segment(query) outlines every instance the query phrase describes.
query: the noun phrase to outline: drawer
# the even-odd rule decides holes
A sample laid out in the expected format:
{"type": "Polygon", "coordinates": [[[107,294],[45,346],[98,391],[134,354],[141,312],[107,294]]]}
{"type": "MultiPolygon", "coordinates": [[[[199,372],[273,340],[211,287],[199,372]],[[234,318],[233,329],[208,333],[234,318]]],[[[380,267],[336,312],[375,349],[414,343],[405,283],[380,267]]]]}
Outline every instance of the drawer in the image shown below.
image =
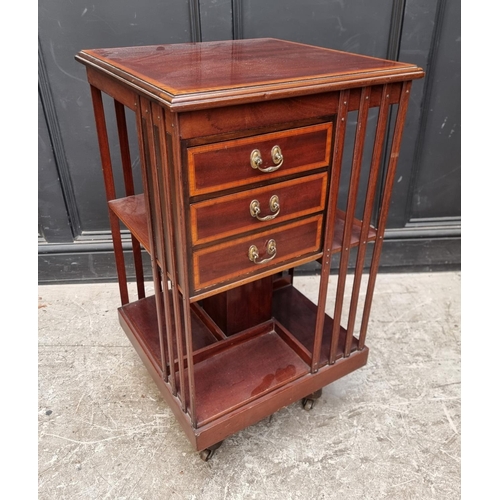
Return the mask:
{"type": "Polygon", "coordinates": [[[187,152],[188,160],[189,194],[193,196],[219,191],[278,178],[282,176],[303,172],[328,165],[330,160],[332,128],[331,122],[293,129],[189,148],[187,152]]]}
{"type": "Polygon", "coordinates": [[[274,224],[323,211],[325,206],[328,175],[324,172],[260,188],[252,189],[192,204],[190,208],[192,245],[196,245],[236,235],[244,232],[267,227],[274,224]]]}
{"type": "Polygon", "coordinates": [[[287,261],[311,255],[311,260],[315,259],[321,250],[322,215],[317,215],[298,221],[294,221],[279,227],[275,227],[268,230],[201,249],[193,251],[193,271],[194,289],[198,290],[218,283],[241,279],[245,275],[254,274],[274,268],[287,261]],[[249,255],[253,255],[255,262],[250,259],[249,255]]]}

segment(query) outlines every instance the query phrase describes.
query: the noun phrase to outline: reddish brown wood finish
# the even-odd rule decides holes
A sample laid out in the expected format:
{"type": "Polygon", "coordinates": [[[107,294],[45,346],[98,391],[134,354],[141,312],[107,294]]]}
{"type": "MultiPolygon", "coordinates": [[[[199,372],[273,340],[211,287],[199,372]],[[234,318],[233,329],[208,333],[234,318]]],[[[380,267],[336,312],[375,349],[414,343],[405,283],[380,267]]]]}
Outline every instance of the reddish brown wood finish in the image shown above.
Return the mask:
{"type": "MultiPolygon", "coordinates": [[[[106,194],[106,199],[109,201],[116,198],[116,194],[114,180],[106,123],[101,91],[97,88],[91,85],[91,92],[100,154],[106,194]]],[[[121,301],[122,305],[129,302],[125,264],[122,242],[121,241],[119,221],[113,212],[108,209],[112,236],[113,245],[115,250],[115,256],[121,301]]]]}
{"type": "Polygon", "coordinates": [[[372,257],[372,261],[370,269],[370,274],[365,301],[360,332],[360,348],[364,346],[369,316],[372,303],[376,277],[382,248],[383,236],[388,214],[391,195],[396,172],[397,161],[399,156],[399,151],[408,104],[411,85],[411,81],[407,81],[402,84],[402,89],[391,146],[389,163],[383,190],[381,207],[379,215],[378,224],[380,232],[376,241],[372,257]]]}
{"type": "Polygon", "coordinates": [[[203,300],[203,308],[227,336],[232,335],[252,327],[256,324],[264,323],[270,320],[272,316],[272,302],[273,280],[272,276],[267,277],[210,297],[203,300]]]}
{"type": "Polygon", "coordinates": [[[284,406],[309,395],[366,363],[368,354],[365,339],[411,82],[423,76],[422,70],[412,65],[272,39],[245,40],[81,51],[76,58],[86,65],[91,89],[123,306],[119,310],[119,321],[196,450],[208,448],[284,406]],[[155,295],[129,303],[119,220],[131,231],[139,296],[143,296],[139,243],[151,254],[155,295]],[[126,197],[117,201],[101,91],[114,98],[126,197]],[[355,219],[369,109],[380,108],[361,220],[355,219]],[[350,175],[348,201],[344,212],[337,205],[349,111],[358,113],[350,175]],[[144,194],[134,192],[124,105],[135,111],[143,178],[144,194]],[[293,267],[316,260],[321,266],[317,305],[293,287],[293,267]],[[367,245],[375,241],[359,336],[354,333],[367,245]],[[333,315],[327,314],[326,303],[331,261],[334,252],[340,252],[340,266],[333,315]],[[277,171],[265,173],[251,167],[250,153],[260,149],[263,169],[274,165],[269,151],[277,144],[281,149],[284,161],[277,171]],[[257,200],[261,209],[259,216],[273,215],[268,201],[275,194],[279,199],[279,211],[273,219],[261,221],[250,214],[250,202],[257,200]],[[358,247],[352,294],[346,298],[347,264],[350,250],[358,247]],[[382,172],[386,172],[376,227],[370,226],[382,172]],[[399,107],[392,139],[386,137],[391,104],[399,107]],[[342,327],[342,301],[349,300],[347,328],[342,327]],[[386,169],[381,161],[387,140],[392,144],[386,169]],[[256,245],[259,255],[256,264],[249,258],[249,245],[256,245]],[[277,254],[265,253],[270,239],[276,240],[277,254]]]}
{"type": "Polygon", "coordinates": [[[206,145],[188,149],[188,162],[190,194],[193,196],[220,191],[253,183],[262,183],[282,177],[327,166],[330,154],[331,130],[331,123],[322,124],[254,137],[206,145]],[[271,158],[271,150],[276,145],[280,147],[284,160],[279,169],[273,172],[265,172],[252,168],[250,158],[252,151],[256,149],[260,151],[263,163],[261,168],[277,167],[271,158]]]}
{"type": "Polygon", "coordinates": [[[328,176],[326,172],[268,186],[210,199],[206,201],[192,204],[190,208],[191,217],[192,244],[196,245],[254,230],[261,230],[266,227],[323,211],[325,206],[328,176]],[[260,220],[251,215],[250,206],[253,200],[259,201],[261,212],[259,217],[276,216],[271,220],[260,220]],[[270,207],[270,201],[273,196],[277,196],[279,200],[279,213],[273,212],[270,207]]]}
{"type": "Polygon", "coordinates": [[[217,142],[222,136],[229,140],[233,136],[252,136],[262,133],[263,128],[287,130],[298,122],[309,121],[313,123],[330,120],[335,113],[338,106],[338,92],[318,94],[264,102],[260,102],[206,110],[186,112],[180,115],[181,138],[189,140],[189,145],[194,147],[198,143],[217,142]]]}
{"type": "MultiPolygon", "coordinates": [[[[161,265],[163,272],[163,282],[173,290],[178,291],[178,282],[176,268],[174,225],[172,210],[168,207],[172,206],[172,182],[167,174],[168,170],[168,165],[171,161],[168,152],[164,114],[162,109],[154,102],[151,109],[153,128],[153,137],[157,162],[159,190],[159,201],[161,205],[161,212],[164,228],[162,235],[163,240],[161,265]]],[[[166,330],[169,362],[170,366],[174,366],[174,359],[183,359],[185,352],[182,332],[185,327],[181,312],[181,300],[178,293],[164,294],[164,307],[166,315],[169,320],[166,324],[166,330]]],[[[184,362],[182,366],[170,371],[170,381],[174,395],[179,395],[184,410],[186,406],[186,390],[183,377],[179,393],[177,393],[177,383],[175,370],[179,370],[184,374],[184,362]]]]}
{"type": "MultiPolygon", "coordinates": [[[[354,329],[358,306],[358,302],[365,259],[367,244],[370,240],[371,230],[369,222],[371,220],[376,193],[377,184],[383,149],[385,143],[384,139],[386,134],[390,99],[389,85],[385,85],[382,92],[382,101],[380,107],[372,157],[363,213],[363,220],[359,238],[359,245],[356,262],[353,285],[349,310],[347,333],[347,339],[352,338],[354,329]]],[[[346,342],[346,355],[350,354],[350,346],[346,342]]],[[[360,338],[360,348],[363,344],[360,338]]]]}
{"type": "MultiPolygon", "coordinates": [[[[114,102],[116,119],[118,131],[125,189],[125,193],[127,197],[135,195],[135,193],[130,154],[130,149],[125,114],[125,110],[123,104],[115,100],[114,102]]],[[[136,279],[138,298],[140,299],[145,297],[144,278],[140,244],[136,238],[132,233],[132,242],[136,279]]]]}
{"type": "Polygon", "coordinates": [[[272,98],[278,98],[317,93],[348,87],[382,84],[388,81],[420,78],[424,75],[421,69],[413,65],[273,39],[254,39],[182,44],[85,50],[78,54],[77,59],[90,66],[97,67],[139,91],[148,94],[178,111],[196,108],[217,107],[243,101],[254,102],[272,98]]]}
{"type": "Polygon", "coordinates": [[[140,194],[112,200],[108,202],[110,208],[120,219],[126,226],[138,241],[145,247],[149,253],[151,249],[149,239],[147,223],[146,208],[144,195],[140,194]]]}
{"type": "Polygon", "coordinates": [[[328,278],[330,273],[331,259],[333,252],[333,247],[335,224],[337,209],[337,202],[343,154],[349,99],[349,90],[340,91],[338,115],[336,119],[335,134],[335,138],[333,147],[332,170],[329,195],[329,204],[326,217],[324,236],[324,252],[322,261],[321,274],[318,295],[318,312],[315,323],[315,329],[312,361],[311,366],[311,372],[316,373],[318,369],[322,343],[323,339],[323,332],[325,313],[325,305],[327,296],[328,278]]]}
{"type": "MultiPolygon", "coordinates": [[[[273,298],[273,315],[277,321],[281,323],[308,352],[312,352],[314,339],[311,326],[314,325],[318,311],[318,307],[294,288],[295,287],[289,286],[274,291],[273,298]]],[[[320,367],[329,363],[331,339],[332,339],[333,321],[329,315],[325,314],[321,348],[318,363],[320,367]]],[[[335,355],[335,360],[341,359],[345,348],[346,336],[346,330],[341,327],[339,333],[339,338],[335,355]]],[[[358,347],[357,339],[354,337],[350,348],[353,353],[358,347]]]]}
{"type": "MultiPolygon", "coordinates": [[[[116,81],[114,77],[111,77],[100,70],[95,69],[91,67],[87,67],[87,77],[89,84],[97,88],[117,101],[136,112],[138,104],[138,97],[136,93],[129,88],[116,81]]],[[[79,58],[77,55],[77,61],[79,58]]]]}
{"type": "MultiPolygon", "coordinates": [[[[248,405],[244,405],[204,426],[199,426],[195,430],[188,415],[181,410],[177,401],[173,396],[170,388],[161,377],[139,341],[139,333],[123,314],[119,308],[119,317],[121,325],[160,391],[172,410],[178,421],[195,449],[202,450],[232,434],[257,422],[284,407],[312,393],[330,383],[365,365],[367,360],[369,350],[365,348],[331,366],[327,366],[314,377],[304,376],[295,380],[293,384],[284,385],[277,391],[272,391],[253,401],[248,405]]],[[[237,344],[236,338],[232,337],[225,342],[237,344]]],[[[217,348],[220,343],[212,346],[217,348]]]]}
{"type": "Polygon", "coordinates": [[[196,384],[198,388],[198,426],[203,425],[216,418],[256,399],[304,375],[309,371],[308,365],[272,330],[200,362],[195,365],[196,384]]]}
{"type": "Polygon", "coordinates": [[[303,220],[241,238],[202,249],[193,251],[193,288],[197,290],[217,283],[231,280],[245,274],[255,274],[295,258],[311,255],[310,260],[316,260],[321,249],[322,216],[314,216],[303,220]],[[250,261],[248,254],[251,245],[256,245],[259,252],[259,261],[272,258],[266,251],[266,243],[273,238],[276,242],[277,251],[274,258],[266,263],[260,264],[250,261]]]}
{"type": "MultiPolygon", "coordinates": [[[[121,313],[133,327],[137,331],[142,343],[143,347],[148,353],[157,370],[161,373],[161,346],[159,340],[159,336],[156,301],[153,295],[125,305],[120,309],[121,313]]],[[[197,310],[198,306],[194,303],[191,308],[193,347],[194,351],[198,351],[209,345],[213,344],[218,340],[215,336],[212,331],[202,320],[197,310]]],[[[174,348],[177,348],[174,338],[174,348]]],[[[173,294],[169,291],[169,295],[173,294]]]]}
{"type": "MultiPolygon", "coordinates": [[[[222,137],[229,139],[236,137],[251,136],[262,133],[262,129],[269,128],[273,130],[279,129],[286,130],[296,123],[304,125],[325,121],[331,121],[338,110],[339,92],[328,92],[320,94],[300,96],[292,98],[237,105],[229,107],[187,112],[182,113],[180,117],[181,137],[189,140],[189,145],[193,146],[202,143],[217,142],[222,137]]],[[[370,107],[380,107],[383,90],[382,85],[377,85],[371,88],[370,107]]],[[[398,103],[400,95],[400,85],[394,84],[385,86],[389,96],[389,105],[398,103]]],[[[349,111],[356,111],[361,89],[353,88],[348,104],[349,111]]]]}
{"type": "MultiPolygon", "coordinates": [[[[140,194],[125,198],[112,200],[108,203],[111,209],[136,237],[148,252],[150,252],[150,245],[147,234],[147,219],[144,195],[140,194]]],[[[337,210],[336,215],[333,241],[331,247],[331,254],[339,252],[342,246],[342,239],[345,216],[345,211],[337,210]]],[[[350,243],[351,247],[359,244],[362,227],[362,222],[354,218],[350,243]]],[[[368,233],[363,240],[367,243],[376,239],[376,229],[368,224],[365,229],[368,233]]]]}
{"type": "MultiPolygon", "coordinates": [[[[141,129],[144,152],[144,176],[147,180],[145,187],[148,192],[148,197],[150,205],[149,210],[151,222],[150,231],[152,238],[152,262],[157,313],[159,342],[161,347],[161,360],[163,377],[166,381],[170,375],[170,382],[174,385],[173,374],[169,372],[167,364],[167,357],[172,358],[172,353],[165,348],[165,329],[171,329],[171,317],[165,309],[165,305],[162,300],[162,293],[168,289],[160,270],[164,267],[164,228],[159,189],[157,166],[157,154],[154,144],[154,137],[151,113],[151,102],[141,98],[140,103],[141,129]]],[[[170,359],[170,368],[172,365],[172,359],[170,359]]]]}
{"type": "MultiPolygon", "coordinates": [[[[330,363],[334,362],[336,358],[336,350],[340,333],[340,326],[349,256],[351,236],[358,192],[362,161],[368,117],[370,94],[370,87],[363,88],[360,96],[358,118],[358,125],[356,131],[353,158],[352,162],[347,205],[342,244],[334,314],[333,331],[330,358],[330,363]]],[[[349,356],[352,339],[348,338],[346,342],[346,346],[345,357],[349,356]]]]}

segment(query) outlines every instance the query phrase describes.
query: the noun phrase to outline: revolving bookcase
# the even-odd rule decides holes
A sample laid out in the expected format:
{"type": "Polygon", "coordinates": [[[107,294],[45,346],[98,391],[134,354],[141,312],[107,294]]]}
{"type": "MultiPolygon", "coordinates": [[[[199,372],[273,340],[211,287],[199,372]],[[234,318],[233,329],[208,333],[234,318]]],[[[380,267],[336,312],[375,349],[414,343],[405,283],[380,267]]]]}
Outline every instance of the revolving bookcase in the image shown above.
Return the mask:
{"type": "Polygon", "coordinates": [[[412,79],[424,77],[421,69],[413,65],[273,39],[246,40],[82,50],[75,58],[86,66],[94,110],[122,305],[118,310],[121,325],[195,449],[206,461],[225,438],[298,400],[310,410],[323,387],[366,364],[368,355],[365,339],[412,79]],[[107,126],[103,93],[113,100],[125,195],[118,198],[107,126]],[[316,301],[309,300],[294,285],[294,267],[317,262],[319,277],[316,301]],[[138,300],[129,300],[122,228],[129,229],[134,264],[138,300]],[[142,173],[142,190],[135,192],[130,147],[132,139],[137,141],[142,173]],[[155,294],[146,297],[141,253],[144,248],[150,256],[155,294]],[[339,258],[334,307],[326,310],[328,284],[333,257],[339,258]],[[346,280],[350,255],[355,257],[352,288],[347,293],[346,280]],[[134,112],[137,135],[127,131],[126,107],[134,112]],[[363,270],[369,271],[365,289],[361,292],[363,270]],[[341,194],[339,186],[347,184],[347,193],[341,194]],[[349,310],[342,317],[344,302],[349,310]],[[369,133],[369,121],[376,124],[369,133]]]}

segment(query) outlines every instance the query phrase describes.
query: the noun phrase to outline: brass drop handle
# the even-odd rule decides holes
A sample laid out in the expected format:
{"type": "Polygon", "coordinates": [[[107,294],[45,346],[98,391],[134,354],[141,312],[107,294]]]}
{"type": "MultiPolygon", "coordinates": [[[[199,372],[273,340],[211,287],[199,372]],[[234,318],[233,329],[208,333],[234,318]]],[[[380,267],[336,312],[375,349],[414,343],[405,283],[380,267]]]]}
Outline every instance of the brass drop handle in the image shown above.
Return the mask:
{"type": "Polygon", "coordinates": [[[257,248],[254,244],[249,247],[248,254],[249,260],[257,264],[264,264],[272,260],[277,254],[276,243],[274,239],[270,239],[267,243],[266,248],[266,253],[272,257],[270,257],[259,261],[259,253],[257,248]]]}
{"type": "Polygon", "coordinates": [[[272,214],[265,216],[260,216],[261,209],[260,208],[260,204],[258,200],[252,200],[250,204],[250,212],[251,216],[256,218],[260,221],[268,221],[276,218],[280,211],[279,199],[277,195],[273,195],[269,200],[269,204],[272,214]]]}
{"type": "Polygon", "coordinates": [[[283,157],[281,150],[279,146],[275,145],[271,150],[271,157],[275,165],[270,167],[262,168],[261,166],[263,162],[260,150],[256,149],[253,150],[250,156],[250,163],[253,169],[257,169],[261,171],[266,173],[273,172],[279,169],[283,163],[284,158],[283,157]]]}

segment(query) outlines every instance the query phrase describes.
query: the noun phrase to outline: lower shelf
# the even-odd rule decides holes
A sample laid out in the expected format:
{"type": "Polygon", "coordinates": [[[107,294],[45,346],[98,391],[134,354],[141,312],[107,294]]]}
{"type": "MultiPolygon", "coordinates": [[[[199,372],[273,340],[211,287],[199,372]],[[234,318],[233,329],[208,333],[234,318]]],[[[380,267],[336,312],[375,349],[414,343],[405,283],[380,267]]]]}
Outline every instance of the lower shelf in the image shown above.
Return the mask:
{"type": "MultiPolygon", "coordinates": [[[[170,384],[162,378],[161,357],[154,297],[149,297],[119,308],[120,322],[187,434],[198,451],[211,445],[319,389],[365,364],[367,359],[368,349],[357,351],[357,340],[353,339],[353,353],[347,358],[342,358],[345,342],[345,329],[341,332],[337,354],[337,361],[332,365],[328,364],[332,320],[326,315],[320,370],[311,374],[309,353],[312,348],[317,307],[291,285],[275,290],[273,294],[273,318],[265,323],[223,339],[217,339],[207,326],[206,321],[201,321],[194,309],[191,314],[194,352],[194,377],[196,422],[190,419],[192,412],[188,402],[187,413],[182,412],[180,400],[172,394],[170,384]]],[[[185,369],[185,391],[189,386],[185,369]]],[[[177,370],[175,384],[179,387],[179,374],[177,370]]],[[[185,394],[185,401],[190,402],[189,394],[185,394]]]]}
{"type": "MultiPolygon", "coordinates": [[[[155,296],[150,296],[128,304],[119,308],[120,315],[129,326],[152,362],[159,372],[161,372],[161,351],[159,329],[157,318],[157,312],[155,296]]],[[[196,351],[201,349],[216,342],[218,339],[214,334],[201,320],[195,310],[198,306],[194,303],[191,310],[191,320],[193,343],[193,349],[196,351]]],[[[174,353],[177,347],[174,343],[174,353]]],[[[213,331],[218,328],[214,325],[213,331]]]]}
{"type": "MultiPolygon", "coordinates": [[[[273,293],[273,316],[311,353],[313,349],[314,335],[314,327],[316,319],[317,306],[312,302],[293,286],[289,285],[281,288],[276,289],[273,293]]],[[[333,328],[333,319],[325,313],[321,349],[319,362],[319,366],[325,366],[329,361],[330,350],[333,328]]],[[[339,341],[337,346],[336,359],[339,359],[343,357],[347,331],[342,327],[340,327],[339,341]]],[[[353,336],[351,347],[351,352],[358,350],[358,339],[353,336]]]]}
{"type": "Polygon", "coordinates": [[[242,343],[237,344],[194,365],[196,400],[197,425],[202,426],[280,387],[293,381],[309,372],[309,367],[285,342],[278,334],[271,321],[265,333],[249,339],[242,343]]]}

